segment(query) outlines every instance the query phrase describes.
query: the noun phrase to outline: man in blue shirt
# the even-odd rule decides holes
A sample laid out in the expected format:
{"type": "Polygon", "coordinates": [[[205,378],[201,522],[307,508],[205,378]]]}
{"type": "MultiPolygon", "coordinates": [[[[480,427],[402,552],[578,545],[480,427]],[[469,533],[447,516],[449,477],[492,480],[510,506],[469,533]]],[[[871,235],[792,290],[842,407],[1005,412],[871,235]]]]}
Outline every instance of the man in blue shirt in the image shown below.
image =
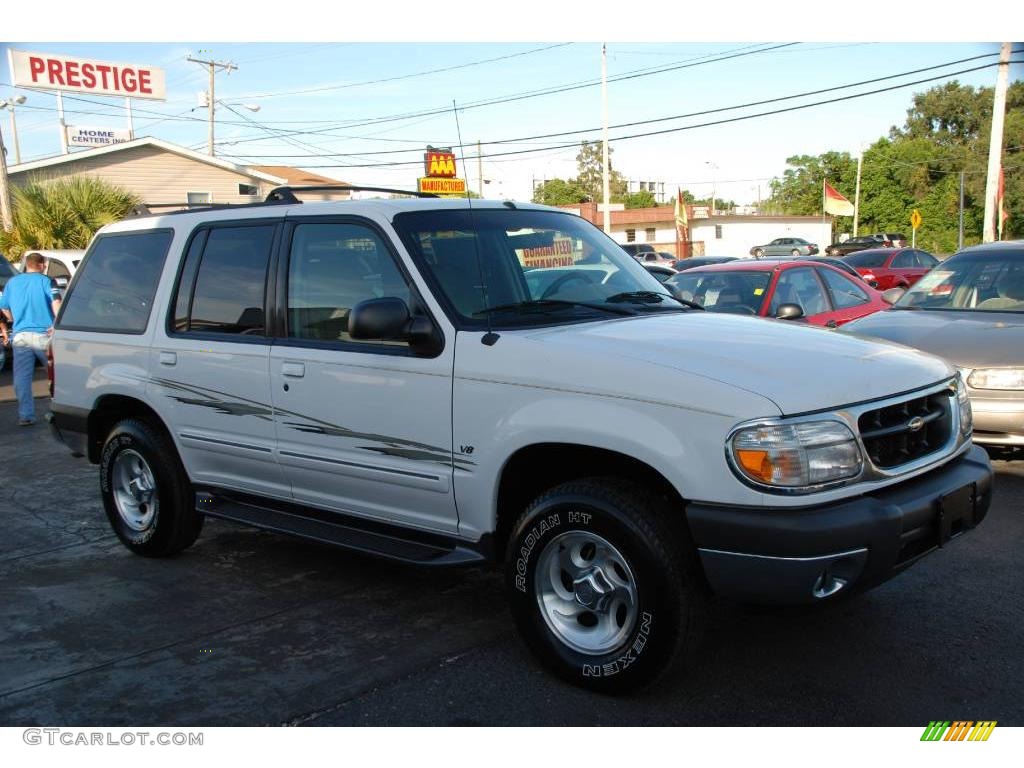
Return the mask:
{"type": "Polygon", "coordinates": [[[15,393],[18,400],[19,425],[27,426],[35,423],[35,408],[32,391],[33,376],[36,359],[45,365],[47,361],[46,356],[55,317],[60,305],[60,293],[45,274],[46,260],[40,254],[34,253],[25,257],[24,272],[10,279],[0,297],[0,310],[8,321],[12,323],[13,374],[15,393]]]}

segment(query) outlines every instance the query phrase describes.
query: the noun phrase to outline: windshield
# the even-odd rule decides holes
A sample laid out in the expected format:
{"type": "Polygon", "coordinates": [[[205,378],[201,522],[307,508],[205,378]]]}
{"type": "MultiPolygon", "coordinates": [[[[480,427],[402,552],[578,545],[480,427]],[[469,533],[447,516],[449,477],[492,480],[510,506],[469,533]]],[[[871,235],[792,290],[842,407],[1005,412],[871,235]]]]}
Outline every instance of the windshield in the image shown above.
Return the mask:
{"type": "Polygon", "coordinates": [[[494,327],[572,322],[652,311],[686,311],[684,307],[630,255],[593,225],[576,215],[532,210],[456,209],[404,213],[395,216],[394,225],[421,270],[451,310],[458,315],[463,324],[476,327],[494,327]]]}
{"type": "Polygon", "coordinates": [[[688,270],[672,277],[666,283],[674,288],[675,294],[683,299],[695,302],[708,311],[753,315],[759,312],[764,299],[771,274],[767,271],[730,271],[700,272],[696,270],[688,270]]]}
{"type": "Polygon", "coordinates": [[[938,265],[916,283],[894,306],[898,309],[1024,312],[1024,261],[1019,254],[982,253],[957,255],[938,265]]]}

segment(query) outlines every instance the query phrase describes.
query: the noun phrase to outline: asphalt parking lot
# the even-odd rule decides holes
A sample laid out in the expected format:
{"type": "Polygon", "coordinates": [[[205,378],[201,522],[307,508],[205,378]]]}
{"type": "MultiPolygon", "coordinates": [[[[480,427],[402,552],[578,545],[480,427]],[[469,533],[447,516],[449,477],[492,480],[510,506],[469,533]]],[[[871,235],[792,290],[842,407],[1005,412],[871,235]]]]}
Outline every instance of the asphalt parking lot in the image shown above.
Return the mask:
{"type": "Polygon", "coordinates": [[[924,726],[932,719],[992,719],[1003,725],[1024,725],[1020,684],[1024,676],[1024,581],[1019,570],[1024,543],[1024,461],[998,463],[994,506],[983,526],[874,591],[824,611],[796,612],[718,604],[698,662],[641,694],[620,700],[586,693],[555,680],[539,669],[517,639],[496,573],[476,571],[439,572],[403,567],[211,519],[197,544],[175,560],[148,560],[122,548],[107,525],[99,499],[96,467],[73,457],[51,439],[44,424],[18,428],[14,403],[0,403],[0,522],[0,725],[662,725],[757,725],[924,726]]]}

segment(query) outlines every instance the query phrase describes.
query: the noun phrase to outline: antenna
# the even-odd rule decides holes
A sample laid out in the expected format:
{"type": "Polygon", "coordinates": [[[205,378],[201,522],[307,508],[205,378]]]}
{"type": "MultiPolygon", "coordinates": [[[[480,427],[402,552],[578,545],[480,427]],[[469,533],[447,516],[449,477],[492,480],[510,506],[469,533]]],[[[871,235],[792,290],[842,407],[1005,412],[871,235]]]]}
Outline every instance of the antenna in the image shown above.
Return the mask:
{"type": "MultiPolygon", "coordinates": [[[[480,248],[480,234],[475,225],[472,201],[467,184],[466,195],[471,225],[474,233],[474,247],[480,282],[480,286],[484,297],[485,310],[490,302],[484,277],[480,248]]],[[[491,347],[498,339],[499,335],[493,332],[490,312],[486,312],[487,332],[482,338],[482,343],[491,347]]],[[[459,153],[465,163],[464,150],[455,99],[453,101],[453,114],[455,119],[459,144],[459,153]]]]}

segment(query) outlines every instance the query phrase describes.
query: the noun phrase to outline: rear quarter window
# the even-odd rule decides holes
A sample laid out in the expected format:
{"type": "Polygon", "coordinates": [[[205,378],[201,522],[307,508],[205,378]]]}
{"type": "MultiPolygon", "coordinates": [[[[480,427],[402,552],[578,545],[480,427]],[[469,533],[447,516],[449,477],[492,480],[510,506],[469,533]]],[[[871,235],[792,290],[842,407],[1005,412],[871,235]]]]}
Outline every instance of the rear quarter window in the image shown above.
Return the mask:
{"type": "Polygon", "coordinates": [[[159,280],[173,235],[173,230],[150,230],[143,232],[102,235],[94,242],[65,300],[58,325],[60,329],[140,334],[144,332],[148,322],[159,280]]]}

